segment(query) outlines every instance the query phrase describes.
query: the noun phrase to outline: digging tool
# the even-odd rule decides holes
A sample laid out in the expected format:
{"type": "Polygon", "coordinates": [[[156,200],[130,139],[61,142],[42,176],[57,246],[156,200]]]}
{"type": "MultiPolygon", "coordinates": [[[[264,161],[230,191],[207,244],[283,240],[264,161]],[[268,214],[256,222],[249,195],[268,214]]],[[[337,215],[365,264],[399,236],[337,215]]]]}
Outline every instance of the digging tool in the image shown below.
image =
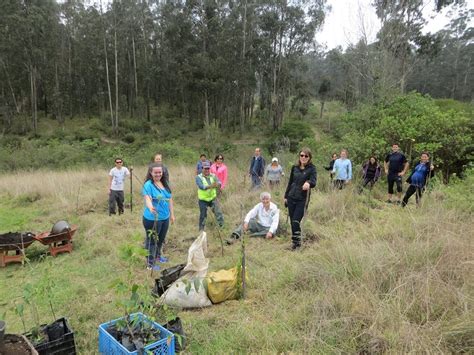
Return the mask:
{"type": "MultiPolygon", "coordinates": [[[[241,262],[242,272],[241,270],[242,284],[242,299],[245,299],[246,289],[246,261],[245,246],[245,242],[244,237],[245,239],[245,233],[242,233],[241,250],[241,255],[242,257],[241,262]]],[[[243,220],[243,206],[244,205],[240,204],[241,220],[242,222],[243,220]]]]}
{"type": "Polygon", "coordinates": [[[133,174],[133,166],[131,166],[130,169],[130,212],[133,212],[133,174]]]}
{"type": "Polygon", "coordinates": [[[305,203],[304,212],[303,216],[300,223],[301,234],[300,235],[300,244],[302,247],[303,243],[303,227],[302,229],[303,223],[307,215],[308,205],[309,207],[309,202],[311,191],[311,189],[308,189],[307,191],[305,203]]]}

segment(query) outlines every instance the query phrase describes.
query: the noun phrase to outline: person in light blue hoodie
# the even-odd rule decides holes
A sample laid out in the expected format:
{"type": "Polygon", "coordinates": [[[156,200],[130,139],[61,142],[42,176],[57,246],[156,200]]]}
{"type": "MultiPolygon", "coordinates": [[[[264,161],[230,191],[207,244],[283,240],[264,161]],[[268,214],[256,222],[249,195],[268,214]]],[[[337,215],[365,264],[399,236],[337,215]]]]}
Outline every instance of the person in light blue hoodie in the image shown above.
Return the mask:
{"type": "Polygon", "coordinates": [[[335,174],[334,187],[338,189],[342,189],[352,178],[352,165],[351,161],[347,157],[348,153],[346,149],[343,149],[340,154],[340,158],[335,161],[332,172],[335,174]]]}

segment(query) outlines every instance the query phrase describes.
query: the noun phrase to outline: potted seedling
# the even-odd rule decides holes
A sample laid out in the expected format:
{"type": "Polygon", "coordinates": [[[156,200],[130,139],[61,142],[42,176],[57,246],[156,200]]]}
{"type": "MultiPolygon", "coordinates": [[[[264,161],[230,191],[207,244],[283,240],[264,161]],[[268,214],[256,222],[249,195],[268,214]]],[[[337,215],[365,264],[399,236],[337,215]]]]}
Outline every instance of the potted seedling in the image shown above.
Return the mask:
{"type": "Polygon", "coordinates": [[[140,264],[147,252],[141,247],[134,245],[126,245],[121,248],[121,258],[127,262],[129,266],[125,281],[121,280],[115,280],[111,286],[115,291],[118,296],[117,305],[123,311],[123,317],[104,323],[99,326],[99,352],[103,354],[135,354],[148,353],[171,354],[175,353],[173,333],[156,323],[153,316],[157,310],[154,305],[153,298],[148,287],[134,283],[133,264],[140,264]]]}
{"type": "Polygon", "coordinates": [[[68,321],[64,317],[57,319],[53,306],[53,291],[55,287],[54,280],[49,277],[45,274],[37,285],[34,287],[30,284],[26,285],[23,291],[23,304],[17,304],[14,311],[21,317],[24,329],[25,328],[24,315],[24,305],[29,306],[33,317],[34,325],[25,335],[31,342],[40,355],[53,353],[59,355],[74,354],[76,353],[74,337],[74,333],[69,325],[68,321]],[[38,312],[36,304],[36,299],[46,299],[48,303],[54,322],[47,324],[40,324],[38,312]]]}
{"type": "MultiPolygon", "coordinates": [[[[16,334],[6,334],[6,322],[0,319],[0,354],[30,355],[36,355],[38,354],[33,345],[29,342],[27,338],[22,335],[16,334]]],[[[2,319],[5,319],[6,311],[1,316],[2,319]]]]}

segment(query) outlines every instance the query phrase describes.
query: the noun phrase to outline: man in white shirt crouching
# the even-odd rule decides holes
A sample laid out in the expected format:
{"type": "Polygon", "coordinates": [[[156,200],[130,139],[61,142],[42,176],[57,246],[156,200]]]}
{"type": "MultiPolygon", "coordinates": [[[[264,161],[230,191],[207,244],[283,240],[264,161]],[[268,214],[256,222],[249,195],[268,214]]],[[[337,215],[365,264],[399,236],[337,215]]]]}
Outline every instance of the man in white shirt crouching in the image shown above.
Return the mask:
{"type": "Polygon", "coordinates": [[[226,241],[227,244],[231,244],[241,237],[242,233],[249,231],[251,236],[263,236],[267,239],[270,239],[274,237],[277,231],[279,223],[279,216],[280,212],[277,206],[271,202],[271,195],[267,192],[262,192],[260,195],[260,200],[261,202],[254,206],[247,214],[243,222],[232,234],[231,239],[226,241]]]}

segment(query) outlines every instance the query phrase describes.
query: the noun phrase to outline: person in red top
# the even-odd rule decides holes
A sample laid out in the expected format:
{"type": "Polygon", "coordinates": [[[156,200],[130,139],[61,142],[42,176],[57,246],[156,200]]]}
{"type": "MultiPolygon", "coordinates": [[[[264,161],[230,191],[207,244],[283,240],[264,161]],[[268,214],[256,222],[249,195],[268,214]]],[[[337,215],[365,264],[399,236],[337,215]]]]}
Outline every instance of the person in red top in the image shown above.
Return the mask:
{"type": "Polygon", "coordinates": [[[225,187],[227,183],[228,174],[228,170],[226,165],[224,163],[224,158],[222,154],[218,154],[215,158],[214,162],[211,166],[210,171],[213,174],[217,176],[221,183],[220,191],[221,190],[222,191],[225,187]]]}

